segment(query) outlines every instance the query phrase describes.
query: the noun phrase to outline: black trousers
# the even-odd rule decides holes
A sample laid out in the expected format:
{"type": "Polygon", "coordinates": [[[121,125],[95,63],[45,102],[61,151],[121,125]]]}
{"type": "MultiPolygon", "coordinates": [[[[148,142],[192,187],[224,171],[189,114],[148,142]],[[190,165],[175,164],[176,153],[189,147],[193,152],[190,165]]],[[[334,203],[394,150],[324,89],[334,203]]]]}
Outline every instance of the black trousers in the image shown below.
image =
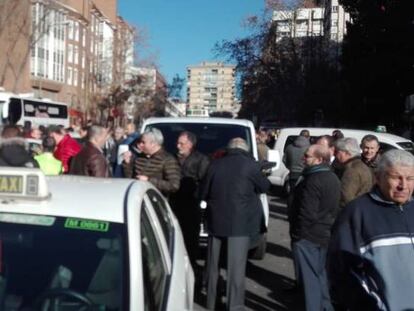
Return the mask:
{"type": "Polygon", "coordinates": [[[207,309],[212,310],[217,310],[215,309],[217,294],[217,282],[220,272],[219,267],[219,263],[221,247],[223,242],[227,242],[227,286],[226,290],[227,302],[227,310],[236,311],[240,311],[244,310],[245,289],[245,277],[247,258],[250,245],[250,237],[246,236],[238,237],[224,237],[226,238],[210,236],[208,244],[207,271],[208,276],[207,295],[207,309]]]}

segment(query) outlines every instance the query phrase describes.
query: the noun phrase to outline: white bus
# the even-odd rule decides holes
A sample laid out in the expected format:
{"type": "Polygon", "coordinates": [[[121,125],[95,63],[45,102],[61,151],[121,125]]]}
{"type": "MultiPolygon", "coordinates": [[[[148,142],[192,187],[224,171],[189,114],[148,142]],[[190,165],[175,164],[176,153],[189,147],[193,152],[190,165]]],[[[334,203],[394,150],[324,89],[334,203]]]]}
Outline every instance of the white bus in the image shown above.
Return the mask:
{"type": "Polygon", "coordinates": [[[48,99],[41,99],[8,93],[1,92],[0,95],[0,125],[9,124],[15,124],[24,126],[28,121],[32,125],[42,126],[57,125],[61,125],[66,128],[69,127],[69,113],[67,104],[58,102],[54,102],[48,99]]]}

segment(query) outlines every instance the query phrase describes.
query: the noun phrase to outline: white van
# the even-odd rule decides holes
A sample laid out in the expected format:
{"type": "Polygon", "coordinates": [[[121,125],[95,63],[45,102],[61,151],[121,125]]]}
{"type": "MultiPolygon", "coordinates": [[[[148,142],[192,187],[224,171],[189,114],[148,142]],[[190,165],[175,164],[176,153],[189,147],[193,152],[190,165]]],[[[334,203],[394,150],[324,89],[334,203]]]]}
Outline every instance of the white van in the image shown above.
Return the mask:
{"type": "MultiPolygon", "coordinates": [[[[282,160],[286,149],[288,145],[292,144],[302,130],[305,129],[309,130],[312,144],[319,136],[326,135],[331,135],[335,128],[322,128],[300,127],[294,128],[284,128],[280,130],[280,134],[273,148],[270,152],[269,157],[274,161],[278,163],[269,177],[268,177],[273,186],[281,186],[288,192],[288,177],[289,171],[284,164],[282,160]]],[[[344,135],[344,137],[354,137],[359,143],[364,136],[369,134],[377,136],[380,143],[380,152],[384,152],[391,149],[402,149],[414,153],[414,145],[412,141],[402,137],[387,133],[380,133],[371,131],[347,129],[339,129],[344,135]]]]}
{"type": "MultiPolygon", "coordinates": [[[[179,134],[183,131],[189,131],[193,133],[197,136],[197,150],[213,158],[218,154],[225,149],[229,141],[233,138],[240,137],[245,140],[250,148],[251,153],[257,161],[258,157],[254,126],[252,122],[248,120],[221,118],[189,118],[184,117],[180,118],[150,118],[145,121],[141,130],[143,132],[148,129],[155,127],[161,131],[164,137],[164,148],[169,152],[173,154],[177,153],[176,144],[179,134]]],[[[251,258],[260,259],[264,257],[266,250],[266,236],[264,233],[258,242],[254,243],[256,247],[251,253],[251,258]]],[[[264,223],[267,229],[269,216],[269,208],[266,194],[261,194],[260,197],[264,212],[264,223]]],[[[205,244],[207,235],[202,224],[201,228],[200,237],[201,244],[205,244]]]]}

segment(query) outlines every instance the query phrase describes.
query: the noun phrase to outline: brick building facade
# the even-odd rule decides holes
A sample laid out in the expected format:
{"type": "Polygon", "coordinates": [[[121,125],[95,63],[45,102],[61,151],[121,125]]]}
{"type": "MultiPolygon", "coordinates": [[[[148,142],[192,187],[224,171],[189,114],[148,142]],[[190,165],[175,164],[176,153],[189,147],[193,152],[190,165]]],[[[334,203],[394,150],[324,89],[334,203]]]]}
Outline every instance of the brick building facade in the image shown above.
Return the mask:
{"type": "Polygon", "coordinates": [[[80,117],[97,121],[110,115],[111,107],[103,106],[102,99],[115,87],[123,83],[128,66],[133,65],[134,28],[117,15],[117,0],[57,0],[53,1],[41,0],[5,0],[0,3],[0,43],[0,85],[5,91],[17,93],[32,93],[37,97],[47,98],[69,104],[72,117],[80,117]]]}

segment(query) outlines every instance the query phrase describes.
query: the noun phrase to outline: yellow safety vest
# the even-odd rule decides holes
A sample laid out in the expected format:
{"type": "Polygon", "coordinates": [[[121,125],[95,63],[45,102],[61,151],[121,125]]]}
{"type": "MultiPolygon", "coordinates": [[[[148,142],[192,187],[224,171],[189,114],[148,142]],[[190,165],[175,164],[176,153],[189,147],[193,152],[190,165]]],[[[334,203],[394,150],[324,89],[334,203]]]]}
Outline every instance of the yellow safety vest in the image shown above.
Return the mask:
{"type": "Polygon", "coordinates": [[[38,163],[40,168],[46,176],[47,175],[57,175],[62,174],[63,171],[62,162],[54,157],[52,153],[46,152],[45,153],[38,155],[34,157],[35,159],[38,163]]]}

